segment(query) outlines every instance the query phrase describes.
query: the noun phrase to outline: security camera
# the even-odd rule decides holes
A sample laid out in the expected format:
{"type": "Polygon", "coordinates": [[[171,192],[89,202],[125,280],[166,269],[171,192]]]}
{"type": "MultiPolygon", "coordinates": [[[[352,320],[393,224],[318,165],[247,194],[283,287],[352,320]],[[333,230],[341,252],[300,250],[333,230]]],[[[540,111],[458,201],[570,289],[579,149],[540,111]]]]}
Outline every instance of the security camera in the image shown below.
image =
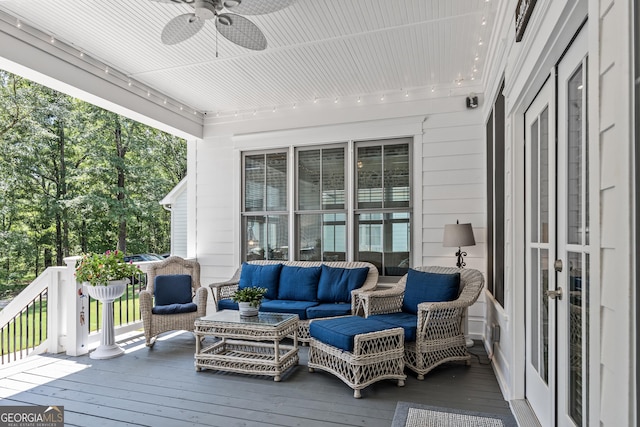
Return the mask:
{"type": "Polygon", "coordinates": [[[472,109],[474,109],[478,107],[478,96],[474,94],[470,94],[466,99],[466,104],[467,108],[472,109]]]}

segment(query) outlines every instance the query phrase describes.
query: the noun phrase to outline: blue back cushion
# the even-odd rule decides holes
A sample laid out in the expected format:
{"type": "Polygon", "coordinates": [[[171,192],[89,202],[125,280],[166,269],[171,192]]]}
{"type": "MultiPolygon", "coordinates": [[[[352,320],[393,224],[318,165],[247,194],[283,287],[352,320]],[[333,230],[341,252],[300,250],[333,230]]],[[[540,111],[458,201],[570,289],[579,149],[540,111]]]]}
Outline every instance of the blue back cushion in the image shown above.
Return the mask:
{"type": "Polygon", "coordinates": [[[264,297],[268,299],[276,299],[278,294],[278,286],[283,265],[281,264],[255,265],[256,264],[243,263],[242,266],[239,284],[239,289],[250,287],[262,287],[267,289],[267,292],[264,297]]]}
{"type": "Polygon", "coordinates": [[[318,286],[318,300],[322,302],[351,302],[351,291],[361,287],[365,281],[369,272],[369,267],[359,268],[338,268],[322,265],[320,278],[318,286]]]}
{"type": "Polygon", "coordinates": [[[318,282],[320,278],[321,271],[321,267],[295,267],[284,265],[280,275],[280,281],[278,291],[278,299],[286,300],[305,301],[317,301],[318,282]]]}
{"type": "Polygon", "coordinates": [[[404,297],[401,311],[413,314],[417,314],[418,308],[418,304],[422,302],[434,302],[451,301],[455,300],[458,296],[460,281],[460,273],[447,274],[424,272],[409,269],[406,284],[404,297]]]}
{"type": "Polygon", "coordinates": [[[154,287],[155,305],[185,304],[192,302],[193,295],[192,297],[191,275],[177,274],[175,275],[160,275],[155,277],[154,287]]]}

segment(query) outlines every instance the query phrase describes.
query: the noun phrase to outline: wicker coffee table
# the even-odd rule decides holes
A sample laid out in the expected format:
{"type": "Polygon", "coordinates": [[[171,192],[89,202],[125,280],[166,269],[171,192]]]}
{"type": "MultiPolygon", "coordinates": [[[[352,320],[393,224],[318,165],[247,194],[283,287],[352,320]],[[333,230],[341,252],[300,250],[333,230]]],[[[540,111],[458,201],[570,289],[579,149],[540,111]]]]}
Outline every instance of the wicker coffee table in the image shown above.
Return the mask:
{"type": "Polygon", "coordinates": [[[195,322],[196,347],[195,358],[195,367],[197,372],[203,368],[238,373],[273,376],[275,381],[280,381],[282,374],[299,363],[297,338],[298,316],[294,314],[285,314],[260,312],[256,317],[242,317],[236,310],[223,310],[214,314],[198,318],[195,322]],[[220,339],[210,345],[203,344],[204,337],[215,337],[220,339]],[[285,345],[280,342],[289,335],[293,337],[293,345],[285,345]]]}

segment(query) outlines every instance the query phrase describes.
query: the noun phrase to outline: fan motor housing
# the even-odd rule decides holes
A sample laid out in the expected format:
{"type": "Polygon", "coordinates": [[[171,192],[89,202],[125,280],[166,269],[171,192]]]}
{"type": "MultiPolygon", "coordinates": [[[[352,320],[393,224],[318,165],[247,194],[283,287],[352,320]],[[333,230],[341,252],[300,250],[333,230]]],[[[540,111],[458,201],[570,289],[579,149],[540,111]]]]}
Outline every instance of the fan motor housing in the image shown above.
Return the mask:
{"type": "Polygon", "coordinates": [[[194,5],[195,13],[199,18],[204,19],[214,19],[218,11],[222,10],[222,5],[220,1],[214,0],[195,0],[194,5]]]}

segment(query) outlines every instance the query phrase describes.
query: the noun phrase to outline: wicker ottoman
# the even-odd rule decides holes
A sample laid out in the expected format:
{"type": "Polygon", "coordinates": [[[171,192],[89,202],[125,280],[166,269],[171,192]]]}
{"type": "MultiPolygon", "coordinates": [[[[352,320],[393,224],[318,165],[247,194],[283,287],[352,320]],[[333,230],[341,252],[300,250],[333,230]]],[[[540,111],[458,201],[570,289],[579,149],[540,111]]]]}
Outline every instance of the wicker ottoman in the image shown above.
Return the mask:
{"type": "Polygon", "coordinates": [[[404,386],[404,381],[407,377],[404,373],[404,332],[402,328],[390,328],[387,324],[371,319],[367,319],[356,316],[347,316],[338,318],[312,321],[310,325],[310,342],[308,367],[310,372],[319,369],[332,373],[353,389],[355,398],[361,398],[360,390],[375,382],[385,379],[398,379],[398,386],[404,386]]]}

